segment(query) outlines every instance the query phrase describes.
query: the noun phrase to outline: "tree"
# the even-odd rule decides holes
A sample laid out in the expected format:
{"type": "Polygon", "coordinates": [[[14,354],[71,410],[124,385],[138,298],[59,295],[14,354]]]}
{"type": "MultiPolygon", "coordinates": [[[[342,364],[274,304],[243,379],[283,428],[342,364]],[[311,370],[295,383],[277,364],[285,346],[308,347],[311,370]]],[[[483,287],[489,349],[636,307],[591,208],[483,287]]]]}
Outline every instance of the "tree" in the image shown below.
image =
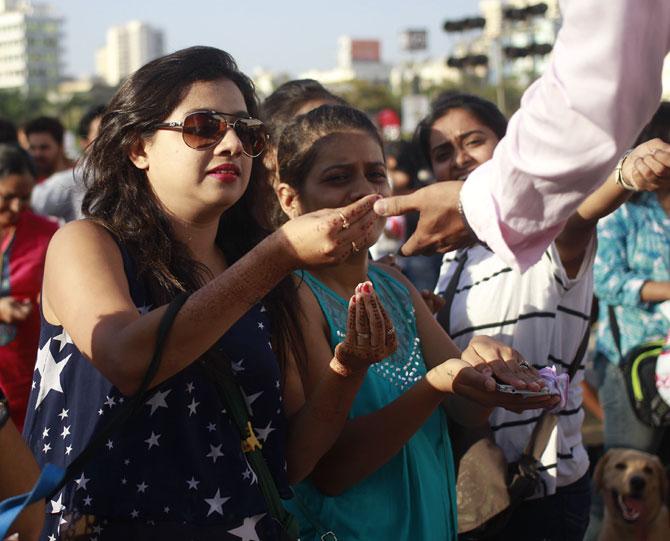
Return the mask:
{"type": "Polygon", "coordinates": [[[354,80],[347,84],[346,88],[339,91],[338,94],[354,107],[371,114],[376,113],[383,109],[390,108],[399,111],[401,106],[401,102],[400,97],[393,94],[388,85],[381,83],[376,83],[360,80],[354,80]]]}

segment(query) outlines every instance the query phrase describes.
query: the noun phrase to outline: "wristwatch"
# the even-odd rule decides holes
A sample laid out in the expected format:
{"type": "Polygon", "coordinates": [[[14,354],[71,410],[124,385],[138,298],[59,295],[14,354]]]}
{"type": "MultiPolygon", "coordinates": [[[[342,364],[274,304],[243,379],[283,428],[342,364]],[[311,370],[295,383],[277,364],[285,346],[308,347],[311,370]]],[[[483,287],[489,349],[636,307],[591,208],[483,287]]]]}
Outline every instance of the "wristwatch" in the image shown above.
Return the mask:
{"type": "Polygon", "coordinates": [[[0,390],[0,428],[1,430],[10,418],[10,413],[9,409],[8,402],[2,390],[0,390]]]}

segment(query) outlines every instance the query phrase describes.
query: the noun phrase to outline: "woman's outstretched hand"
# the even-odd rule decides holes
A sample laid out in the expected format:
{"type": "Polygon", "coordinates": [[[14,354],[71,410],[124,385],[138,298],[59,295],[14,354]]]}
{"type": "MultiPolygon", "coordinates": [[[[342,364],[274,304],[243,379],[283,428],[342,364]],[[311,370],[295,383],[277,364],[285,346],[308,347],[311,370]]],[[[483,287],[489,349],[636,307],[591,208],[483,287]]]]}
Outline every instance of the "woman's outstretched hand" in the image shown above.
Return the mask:
{"type": "Polygon", "coordinates": [[[486,407],[501,407],[517,412],[529,409],[552,409],[560,400],[559,396],[549,395],[525,397],[495,390],[497,381],[509,385],[521,391],[538,392],[546,385],[537,371],[526,363],[518,352],[506,345],[484,336],[479,336],[473,338],[460,359],[450,359],[432,369],[426,376],[430,384],[443,392],[454,393],[468,398],[486,407]]]}
{"type": "Polygon", "coordinates": [[[379,219],[373,210],[374,202],[379,199],[380,195],[369,195],[345,207],[337,209],[322,209],[291,219],[276,232],[284,242],[293,267],[306,269],[338,264],[353,253],[367,248],[367,243],[373,224],[379,219]]]}
{"type": "Polygon", "coordinates": [[[344,375],[365,370],[372,364],[381,360],[394,353],[397,347],[397,339],[394,327],[374,290],[372,283],[368,281],[360,284],[356,288],[355,293],[350,299],[348,311],[347,331],[344,341],[337,345],[334,358],[331,364],[331,368],[344,375]]]}

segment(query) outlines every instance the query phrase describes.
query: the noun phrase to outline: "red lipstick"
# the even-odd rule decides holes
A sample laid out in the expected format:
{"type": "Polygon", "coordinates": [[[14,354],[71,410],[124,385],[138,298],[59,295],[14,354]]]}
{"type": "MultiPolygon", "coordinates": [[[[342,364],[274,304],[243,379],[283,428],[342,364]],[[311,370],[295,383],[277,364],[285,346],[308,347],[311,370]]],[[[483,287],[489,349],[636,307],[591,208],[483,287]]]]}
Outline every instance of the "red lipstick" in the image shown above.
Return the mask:
{"type": "Polygon", "coordinates": [[[207,175],[215,177],[218,180],[223,183],[231,183],[237,181],[241,174],[241,171],[239,167],[234,164],[230,163],[225,163],[208,170],[207,175]]]}

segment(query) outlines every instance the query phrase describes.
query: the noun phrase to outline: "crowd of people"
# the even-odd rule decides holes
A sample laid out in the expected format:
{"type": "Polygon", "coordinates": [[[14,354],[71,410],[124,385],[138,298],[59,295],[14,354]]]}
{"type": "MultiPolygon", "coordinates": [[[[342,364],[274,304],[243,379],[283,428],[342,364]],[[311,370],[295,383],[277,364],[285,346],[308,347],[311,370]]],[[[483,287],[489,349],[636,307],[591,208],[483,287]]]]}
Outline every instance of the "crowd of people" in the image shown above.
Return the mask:
{"type": "MultiPolygon", "coordinates": [[[[0,499],[28,491],[51,463],[66,474],[16,504],[19,514],[10,531],[23,540],[197,539],[418,540],[492,539],[559,540],[601,539],[617,520],[642,540],[670,530],[667,514],[647,515],[642,495],[619,494],[623,518],[608,517],[613,495],[600,493],[602,473],[593,477],[582,436],[585,405],[604,418],[605,448],[631,447],[670,462],[669,430],[644,424],[635,416],[618,366],[624,353],[641,342],[664,339],[670,327],[670,103],[659,103],[660,59],[670,48],[668,32],[651,32],[670,23],[670,7],[658,3],[654,17],[627,13],[628,0],[618,0],[601,22],[610,34],[644,28],[634,68],[601,46],[575,60],[573,48],[593,42],[594,2],[568,2],[551,69],[528,91],[520,110],[509,122],[493,103],[474,95],[450,91],[437,96],[410,143],[388,143],[370,117],[313,80],[289,81],[260,103],[252,83],[227,52],[211,47],[190,47],[151,61],[127,78],[110,101],[83,114],[78,131],[82,156],[73,162],[64,154],[64,126],[56,118],[38,117],[19,129],[0,119],[0,499]],[[485,433],[505,468],[515,466],[529,484],[518,500],[476,531],[465,532],[468,500],[464,435],[485,433]],[[633,76],[619,78],[621,66],[646,74],[644,86],[633,76]],[[620,82],[616,92],[602,90],[602,76],[620,82]],[[622,99],[633,109],[609,118],[622,99]],[[595,95],[586,92],[590,75],[600,84],[595,95]],[[593,327],[594,293],[599,300],[599,318],[593,327]],[[527,449],[542,440],[537,456],[527,449]],[[593,329],[598,339],[587,349],[593,329]]],[[[494,492],[493,478],[479,477],[474,491],[494,492]]],[[[666,477],[650,478],[633,484],[665,487],[666,477]]]]}

